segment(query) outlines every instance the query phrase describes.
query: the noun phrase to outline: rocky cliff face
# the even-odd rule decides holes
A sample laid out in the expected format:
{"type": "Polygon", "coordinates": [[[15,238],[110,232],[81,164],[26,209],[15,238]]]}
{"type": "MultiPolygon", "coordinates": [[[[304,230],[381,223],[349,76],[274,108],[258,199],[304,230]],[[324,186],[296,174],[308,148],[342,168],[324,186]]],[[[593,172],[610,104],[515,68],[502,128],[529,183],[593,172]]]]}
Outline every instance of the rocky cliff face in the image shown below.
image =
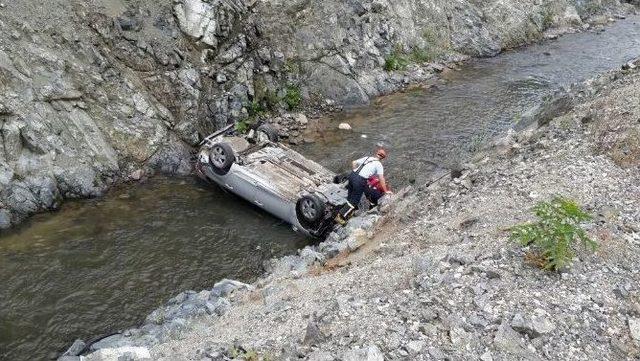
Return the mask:
{"type": "Polygon", "coordinates": [[[111,184],[129,177],[139,179],[142,169],[184,174],[190,172],[190,150],[203,136],[224,124],[255,118],[265,111],[279,113],[298,106],[299,100],[310,107],[325,104],[349,105],[366,103],[371,97],[393,91],[408,82],[428,78],[436,68],[427,63],[463,60],[470,56],[486,56],[539,39],[551,27],[563,29],[581,27],[583,20],[595,15],[628,11],[632,6],[615,0],[514,1],[374,0],[325,1],[185,0],[164,1],[136,0],[48,1],[46,6],[30,1],[0,3],[0,228],[6,228],[37,211],[56,208],[63,198],[100,196],[111,184]]]}

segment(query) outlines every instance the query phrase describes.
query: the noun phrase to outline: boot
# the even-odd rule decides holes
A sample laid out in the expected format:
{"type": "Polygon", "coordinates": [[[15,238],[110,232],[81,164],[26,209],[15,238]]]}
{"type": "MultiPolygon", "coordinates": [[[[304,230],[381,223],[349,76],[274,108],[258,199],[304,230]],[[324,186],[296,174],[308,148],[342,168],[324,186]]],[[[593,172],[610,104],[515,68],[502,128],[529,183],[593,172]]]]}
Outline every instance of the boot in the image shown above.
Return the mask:
{"type": "Polygon", "coordinates": [[[351,203],[347,202],[339,211],[334,220],[339,224],[342,226],[345,226],[350,218],[351,218],[355,210],[355,208],[351,203]]]}

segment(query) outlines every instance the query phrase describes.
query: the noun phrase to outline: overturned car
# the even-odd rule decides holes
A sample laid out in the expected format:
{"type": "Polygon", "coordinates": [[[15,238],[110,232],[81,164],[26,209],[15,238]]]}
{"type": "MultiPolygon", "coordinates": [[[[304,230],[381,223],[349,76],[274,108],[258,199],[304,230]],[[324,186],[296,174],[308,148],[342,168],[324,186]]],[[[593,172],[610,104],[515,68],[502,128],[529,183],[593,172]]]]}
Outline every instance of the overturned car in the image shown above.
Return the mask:
{"type": "Polygon", "coordinates": [[[333,228],[335,215],[346,202],[347,192],[343,179],[314,161],[307,159],[293,150],[278,142],[277,131],[265,124],[249,131],[246,135],[237,135],[233,126],[229,126],[207,137],[202,142],[195,168],[198,175],[203,179],[214,182],[224,189],[239,196],[292,225],[295,230],[316,237],[321,237],[333,228]]]}

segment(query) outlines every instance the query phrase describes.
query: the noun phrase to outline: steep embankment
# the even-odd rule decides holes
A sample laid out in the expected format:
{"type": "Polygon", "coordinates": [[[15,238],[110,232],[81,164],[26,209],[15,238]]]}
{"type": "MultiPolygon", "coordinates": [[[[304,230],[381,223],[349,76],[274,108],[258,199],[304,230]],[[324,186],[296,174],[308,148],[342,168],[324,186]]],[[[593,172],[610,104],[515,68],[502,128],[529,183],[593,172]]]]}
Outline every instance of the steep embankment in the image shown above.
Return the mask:
{"type": "MultiPolygon", "coordinates": [[[[100,196],[115,181],[138,179],[151,170],[178,173],[190,172],[190,149],[205,135],[223,124],[259,117],[265,109],[277,113],[298,106],[301,99],[310,107],[367,102],[370,97],[395,90],[409,82],[427,79],[440,68],[427,63],[458,61],[470,56],[492,56],[501,50],[532,42],[547,34],[583,28],[586,20],[606,22],[610,16],[634,10],[633,6],[616,0],[604,1],[391,1],[222,1],[176,0],[172,2],[107,0],[77,1],[53,0],[44,5],[36,1],[3,2],[0,11],[0,229],[16,224],[33,212],[56,208],[63,198],[100,196]],[[406,71],[386,72],[404,67],[411,62],[406,71]]],[[[295,143],[307,118],[283,115],[274,119],[295,143]]]]}
{"type": "Polygon", "coordinates": [[[209,291],[183,293],[148,317],[146,325],[93,346],[102,350],[88,356],[87,361],[128,353],[140,359],[258,359],[352,360],[435,359],[527,360],[550,359],[577,360],[636,359],[640,353],[640,84],[639,61],[625,65],[626,70],[608,73],[571,89],[543,106],[535,116],[542,124],[505,136],[477,155],[455,179],[447,178],[402,196],[385,219],[370,215],[350,227],[377,228],[378,234],[354,231],[341,243],[331,238],[327,244],[306,248],[298,255],[274,262],[271,273],[253,286],[224,281],[209,291]],[[585,225],[589,236],[600,244],[595,254],[579,249],[569,269],[558,273],[542,271],[526,261],[526,250],[509,240],[507,228],[532,219],[530,208],[540,200],[548,200],[557,194],[574,199],[595,217],[585,225]],[[116,348],[130,344],[138,348],[116,348]]]}

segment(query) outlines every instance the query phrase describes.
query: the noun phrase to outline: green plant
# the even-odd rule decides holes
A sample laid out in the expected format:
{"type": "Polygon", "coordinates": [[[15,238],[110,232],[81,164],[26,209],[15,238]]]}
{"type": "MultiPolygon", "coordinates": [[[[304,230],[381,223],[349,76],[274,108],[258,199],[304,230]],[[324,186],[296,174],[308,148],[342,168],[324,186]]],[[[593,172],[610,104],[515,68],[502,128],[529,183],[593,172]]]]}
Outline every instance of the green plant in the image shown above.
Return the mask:
{"type": "Polygon", "coordinates": [[[285,61],[284,68],[284,72],[287,73],[293,74],[298,73],[301,71],[301,67],[297,60],[292,59],[288,59],[285,61]]]}
{"type": "Polygon", "coordinates": [[[387,72],[401,70],[405,69],[409,62],[407,58],[400,52],[395,50],[385,58],[384,68],[387,72]]]}
{"type": "Polygon", "coordinates": [[[439,38],[439,37],[436,31],[430,28],[427,28],[423,30],[422,34],[422,38],[428,42],[429,43],[434,44],[438,42],[439,38]]]}
{"type": "Polygon", "coordinates": [[[510,238],[524,246],[533,245],[535,254],[532,258],[540,259],[540,266],[547,270],[558,270],[567,266],[574,256],[574,244],[577,240],[585,247],[593,251],[597,248],[597,243],[589,238],[584,230],[580,227],[581,223],[591,219],[590,215],[583,211],[574,201],[561,197],[555,197],[552,201],[539,203],[533,208],[535,215],[539,218],[538,222],[518,225],[512,228],[510,238]]]}
{"type": "Polygon", "coordinates": [[[543,15],[542,24],[543,29],[547,29],[551,27],[553,25],[554,21],[554,15],[553,11],[549,8],[545,8],[545,9],[542,14],[543,15]]]}
{"type": "Polygon", "coordinates": [[[302,100],[302,95],[299,87],[290,85],[286,89],[285,96],[284,94],[283,100],[287,106],[289,110],[293,110],[297,108],[300,104],[302,100]]]}
{"type": "Polygon", "coordinates": [[[266,90],[263,99],[264,103],[265,102],[267,109],[272,110],[276,109],[280,101],[280,99],[277,94],[277,92],[269,90],[266,90]]]}
{"type": "Polygon", "coordinates": [[[417,48],[412,51],[411,56],[413,61],[417,63],[428,63],[433,61],[438,57],[438,52],[431,47],[425,48],[417,48]]]}
{"type": "Polygon", "coordinates": [[[255,118],[251,117],[250,118],[244,119],[237,122],[235,128],[239,133],[246,133],[249,129],[251,125],[255,122],[255,118]]]}

